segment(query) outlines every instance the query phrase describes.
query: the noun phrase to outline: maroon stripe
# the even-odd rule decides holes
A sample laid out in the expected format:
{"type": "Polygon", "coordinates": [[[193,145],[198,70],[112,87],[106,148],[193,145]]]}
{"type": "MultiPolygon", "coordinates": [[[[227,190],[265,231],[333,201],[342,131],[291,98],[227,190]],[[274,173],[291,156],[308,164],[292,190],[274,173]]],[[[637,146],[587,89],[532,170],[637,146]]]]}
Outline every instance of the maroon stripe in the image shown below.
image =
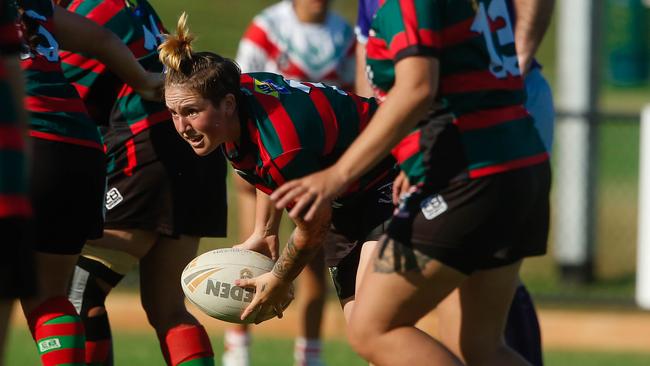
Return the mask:
{"type": "Polygon", "coordinates": [[[311,83],[304,83],[312,88],[309,95],[321,119],[325,140],[323,150],[323,154],[326,155],[330,153],[334,148],[337,140],[339,129],[339,122],[331,104],[329,102],[326,96],[321,89],[316,87],[311,83]]]}
{"type": "Polygon", "coordinates": [[[108,359],[112,343],[110,339],[109,340],[93,341],[86,341],[85,344],[86,351],[85,352],[85,361],[87,364],[96,363],[105,363],[108,359]]]}
{"type": "Polygon", "coordinates": [[[59,336],[68,336],[73,335],[82,334],[84,329],[82,323],[80,322],[57,324],[43,324],[36,329],[35,334],[36,339],[38,340],[50,337],[59,336]]]}
{"type": "Polygon", "coordinates": [[[125,3],[123,2],[103,1],[84,16],[87,18],[92,20],[101,25],[105,24],[110,20],[125,7],[125,3]]]}
{"type": "Polygon", "coordinates": [[[545,152],[532,156],[522,158],[498,164],[494,164],[489,166],[484,167],[470,170],[469,174],[470,178],[476,178],[480,177],[504,172],[538,164],[548,160],[548,153],[545,152]]]}
{"type": "Polygon", "coordinates": [[[31,216],[32,212],[30,203],[28,198],[25,196],[16,195],[0,194],[0,217],[27,217],[31,216]]]}
{"type": "Polygon", "coordinates": [[[86,147],[100,150],[100,151],[104,152],[104,148],[101,144],[94,141],[81,139],[72,137],[58,135],[34,130],[29,130],[29,136],[42,139],[59,142],[72,144],[86,147]]]}
{"type": "Polygon", "coordinates": [[[454,122],[462,132],[467,131],[491,127],[504,123],[529,117],[527,110],[521,105],[515,105],[499,108],[482,110],[457,117],[454,122]]]}
{"type": "Polygon", "coordinates": [[[27,96],[25,99],[25,108],[31,112],[58,112],[81,113],[86,113],[86,109],[85,106],[81,100],[77,98],[63,98],[47,96],[27,96]]]}
{"type": "Polygon", "coordinates": [[[283,151],[288,151],[299,148],[301,147],[300,140],[292,120],[291,119],[286,110],[278,98],[270,95],[258,94],[256,96],[257,101],[262,105],[279,139],[283,151]]]}
{"type": "Polygon", "coordinates": [[[24,136],[21,130],[15,125],[0,125],[0,150],[15,150],[19,151],[24,149],[24,136]]]}
{"type": "Polygon", "coordinates": [[[132,176],[134,168],[137,166],[137,162],[136,151],[133,137],[125,142],[126,150],[127,163],[127,167],[123,170],[126,176],[132,176]]]}
{"type": "MultiPolygon", "coordinates": [[[[402,21],[404,25],[405,30],[406,42],[407,45],[412,45],[419,44],[418,30],[419,26],[418,24],[415,6],[413,0],[399,0],[399,6],[401,11],[402,17],[402,21]]],[[[392,46],[393,41],[391,41],[391,50],[392,46]]]]}
{"type": "Polygon", "coordinates": [[[482,71],[469,72],[445,76],[441,80],[441,93],[445,95],[456,93],[462,93],[489,90],[516,90],[523,89],[524,85],[521,77],[509,75],[505,78],[501,79],[497,78],[488,70],[480,70],[482,71]]]}
{"type": "Polygon", "coordinates": [[[407,160],[420,151],[420,144],[421,130],[418,129],[408,135],[403,139],[392,149],[391,153],[400,164],[407,160]]]}
{"type": "Polygon", "coordinates": [[[62,349],[54,351],[51,351],[40,356],[44,366],[53,366],[65,364],[83,364],[85,357],[85,352],[83,348],[72,348],[68,349],[62,349]]]}
{"type": "Polygon", "coordinates": [[[144,118],[130,125],[130,128],[133,135],[136,135],[156,124],[170,120],[171,118],[169,111],[163,110],[158,112],[151,114],[144,118]]]}

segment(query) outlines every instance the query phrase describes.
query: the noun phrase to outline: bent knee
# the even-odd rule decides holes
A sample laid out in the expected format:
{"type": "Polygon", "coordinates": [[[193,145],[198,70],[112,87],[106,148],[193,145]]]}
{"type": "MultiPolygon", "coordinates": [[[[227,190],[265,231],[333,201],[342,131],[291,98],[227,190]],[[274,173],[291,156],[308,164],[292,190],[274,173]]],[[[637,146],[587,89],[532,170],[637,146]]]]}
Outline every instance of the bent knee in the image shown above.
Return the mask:
{"type": "Polygon", "coordinates": [[[382,332],[378,329],[368,326],[366,322],[356,321],[352,318],[347,329],[347,334],[348,340],[353,350],[366,360],[371,358],[376,340],[381,336],[382,332]]]}

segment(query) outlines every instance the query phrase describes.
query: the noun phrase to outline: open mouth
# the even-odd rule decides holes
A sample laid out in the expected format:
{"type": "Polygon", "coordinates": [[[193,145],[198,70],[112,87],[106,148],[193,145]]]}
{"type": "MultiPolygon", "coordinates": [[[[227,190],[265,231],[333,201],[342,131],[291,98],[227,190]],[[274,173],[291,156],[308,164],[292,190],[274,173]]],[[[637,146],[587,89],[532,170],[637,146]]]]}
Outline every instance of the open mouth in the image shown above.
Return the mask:
{"type": "Polygon", "coordinates": [[[183,137],[194,147],[199,147],[202,145],[204,136],[202,134],[194,135],[185,135],[184,133],[183,137]]]}

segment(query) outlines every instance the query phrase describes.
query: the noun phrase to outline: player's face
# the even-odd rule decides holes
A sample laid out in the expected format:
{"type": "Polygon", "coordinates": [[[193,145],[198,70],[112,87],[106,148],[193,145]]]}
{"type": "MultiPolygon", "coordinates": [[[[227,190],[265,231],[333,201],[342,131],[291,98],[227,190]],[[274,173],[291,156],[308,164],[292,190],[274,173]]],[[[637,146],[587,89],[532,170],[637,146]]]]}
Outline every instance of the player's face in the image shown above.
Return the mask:
{"type": "Polygon", "coordinates": [[[328,11],[329,5],[330,0],[293,0],[295,7],[303,9],[306,12],[315,16],[319,16],[323,15],[328,11]]]}
{"type": "Polygon", "coordinates": [[[188,88],[176,85],[172,85],[165,88],[165,98],[167,106],[171,114],[176,130],[185,141],[187,141],[194,150],[196,154],[203,156],[208,154],[214,150],[222,143],[227,140],[227,115],[224,103],[220,103],[216,108],[211,101],[201,96],[188,88]]]}

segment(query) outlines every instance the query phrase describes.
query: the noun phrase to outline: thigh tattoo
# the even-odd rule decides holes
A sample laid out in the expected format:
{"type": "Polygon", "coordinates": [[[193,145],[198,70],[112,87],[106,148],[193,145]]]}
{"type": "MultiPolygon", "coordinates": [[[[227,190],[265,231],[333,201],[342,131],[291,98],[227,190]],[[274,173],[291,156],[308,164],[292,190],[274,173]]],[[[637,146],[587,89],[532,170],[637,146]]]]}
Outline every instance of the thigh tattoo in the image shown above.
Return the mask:
{"type": "Polygon", "coordinates": [[[426,266],[432,259],[419,251],[392,239],[385,237],[381,240],[378,254],[374,260],[374,271],[382,273],[403,273],[415,271],[422,272],[426,266]]]}

